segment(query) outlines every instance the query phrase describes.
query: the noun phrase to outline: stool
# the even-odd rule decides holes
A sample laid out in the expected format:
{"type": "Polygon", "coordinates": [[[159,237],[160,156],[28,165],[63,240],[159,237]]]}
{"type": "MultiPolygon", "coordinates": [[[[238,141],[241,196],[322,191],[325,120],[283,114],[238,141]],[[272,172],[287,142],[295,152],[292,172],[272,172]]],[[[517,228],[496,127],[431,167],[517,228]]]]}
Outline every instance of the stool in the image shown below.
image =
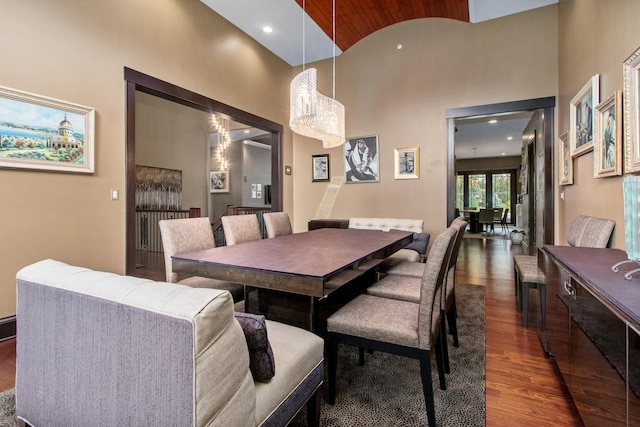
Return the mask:
{"type": "Polygon", "coordinates": [[[546,330],[546,277],[544,271],[540,269],[537,265],[524,263],[516,267],[516,285],[520,296],[519,307],[522,313],[522,321],[524,329],[528,327],[528,315],[529,289],[538,289],[541,311],[541,322],[542,330],[546,330]]]}

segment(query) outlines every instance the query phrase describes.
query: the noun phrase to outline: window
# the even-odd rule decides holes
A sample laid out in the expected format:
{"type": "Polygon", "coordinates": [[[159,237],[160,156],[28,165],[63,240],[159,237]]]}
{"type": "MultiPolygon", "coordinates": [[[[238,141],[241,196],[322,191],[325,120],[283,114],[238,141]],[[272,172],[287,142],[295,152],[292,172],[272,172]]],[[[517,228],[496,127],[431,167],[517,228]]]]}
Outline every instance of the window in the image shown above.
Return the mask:
{"type": "Polygon", "coordinates": [[[511,213],[514,212],[516,199],[516,188],[517,170],[511,170],[509,171],[469,172],[460,172],[456,178],[456,208],[462,210],[467,207],[476,208],[497,208],[510,209],[506,220],[511,223],[511,213]]]}

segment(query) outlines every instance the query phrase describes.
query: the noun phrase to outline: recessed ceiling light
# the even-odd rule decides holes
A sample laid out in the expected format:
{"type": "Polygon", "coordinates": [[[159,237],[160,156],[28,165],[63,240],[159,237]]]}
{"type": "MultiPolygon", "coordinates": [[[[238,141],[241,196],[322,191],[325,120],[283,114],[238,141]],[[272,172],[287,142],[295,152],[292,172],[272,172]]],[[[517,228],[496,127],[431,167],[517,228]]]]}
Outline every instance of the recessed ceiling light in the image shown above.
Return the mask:
{"type": "Polygon", "coordinates": [[[250,130],[249,129],[245,129],[244,132],[246,134],[250,133],[250,130]]]}
{"type": "Polygon", "coordinates": [[[273,31],[273,29],[269,26],[265,26],[263,29],[264,32],[267,33],[272,33],[273,31]]]}
{"type": "Polygon", "coordinates": [[[504,152],[502,152],[501,155],[504,156],[507,154],[504,152]]]}
{"type": "Polygon", "coordinates": [[[512,140],[513,138],[514,137],[511,136],[507,137],[507,140],[512,140]]]}
{"type": "Polygon", "coordinates": [[[492,119],[487,123],[493,124],[497,123],[497,120],[496,119],[492,119]]]}
{"type": "Polygon", "coordinates": [[[398,43],[400,44],[397,44],[397,49],[400,50],[403,48],[403,44],[402,43],[398,43]]]}

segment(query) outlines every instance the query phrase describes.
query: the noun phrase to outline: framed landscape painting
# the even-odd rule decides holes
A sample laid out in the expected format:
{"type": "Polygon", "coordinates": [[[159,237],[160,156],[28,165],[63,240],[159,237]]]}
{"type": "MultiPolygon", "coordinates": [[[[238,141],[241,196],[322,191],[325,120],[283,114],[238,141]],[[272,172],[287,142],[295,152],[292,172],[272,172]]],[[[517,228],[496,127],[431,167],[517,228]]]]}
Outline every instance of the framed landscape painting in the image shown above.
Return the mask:
{"type": "Polygon", "coordinates": [[[210,171],[210,193],[229,193],[229,170],[219,170],[217,171],[210,171]]]}
{"type": "Polygon", "coordinates": [[[573,184],[573,160],[570,154],[570,149],[568,137],[568,132],[564,132],[559,138],[558,142],[559,144],[559,156],[558,154],[559,162],[559,185],[569,185],[573,184]]]}
{"type": "Polygon", "coordinates": [[[593,141],[594,119],[593,109],[599,102],[599,76],[597,73],[588,81],[571,101],[570,108],[570,135],[571,153],[572,157],[579,156],[593,150],[593,141]]]}
{"type": "Polygon", "coordinates": [[[94,173],[94,128],[95,112],[93,108],[9,88],[0,86],[0,167],[86,173],[94,173]]]}
{"type": "Polygon", "coordinates": [[[622,175],[622,128],[621,124],[622,114],[622,91],[617,91],[616,93],[596,107],[595,122],[594,149],[594,178],[622,175]]]}
{"type": "Polygon", "coordinates": [[[625,158],[625,173],[640,173],[640,115],[639,111],[640,87],[639,81],[640,67],[640,49],[638,49],[624,62],[623,67],[624,89],[624,109],[623,113],[625,146],[624,154],[625,158]]]}
{"type": "Polygon", "coordinates": [[[344,143],[345,171],[345,183],[379,182],[378,135],[350,138],[344,143]]]}
{"type": "Polygon", "coordinates": [[[419,147],[414,147],[412,148],[402,148],[394,149],[394,179],[419,179],[419,147]]]}

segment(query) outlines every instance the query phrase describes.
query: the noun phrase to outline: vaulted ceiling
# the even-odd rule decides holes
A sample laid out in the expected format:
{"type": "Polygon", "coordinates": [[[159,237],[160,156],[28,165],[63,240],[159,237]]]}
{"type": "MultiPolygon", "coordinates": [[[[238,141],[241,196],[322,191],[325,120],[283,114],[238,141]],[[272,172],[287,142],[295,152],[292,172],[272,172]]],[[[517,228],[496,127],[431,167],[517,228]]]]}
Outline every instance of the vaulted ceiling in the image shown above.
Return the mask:
{"type": "MultiPolygon", "coordinates": [[[[469,22],[469,5],[468,0],[406,0],[402,1],[394,0],[335,0],[335,24],[337,29],[335,38],[337,47],[344,51],[366,36],[378,30],[390,25],[409,20],[421,18],[446,18],[469,22]]],[[[296,1],[325,33],[333,39],[333,0],[297,0],[296,1]]]]}

